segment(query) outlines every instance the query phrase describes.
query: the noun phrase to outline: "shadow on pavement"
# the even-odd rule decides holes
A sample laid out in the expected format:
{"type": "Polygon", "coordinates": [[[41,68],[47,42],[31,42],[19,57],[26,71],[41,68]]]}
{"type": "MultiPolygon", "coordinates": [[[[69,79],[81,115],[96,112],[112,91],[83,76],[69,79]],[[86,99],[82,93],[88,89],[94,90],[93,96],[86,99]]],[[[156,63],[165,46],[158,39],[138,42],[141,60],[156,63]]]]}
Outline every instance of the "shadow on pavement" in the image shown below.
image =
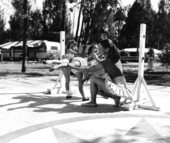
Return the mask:
{"type": "Polygon", "coordinates": [[[28,108],[33,110],[33,112],[48,112],[67,113],[73,112],[88,113],[109,113],[118,112],[124,110],[123,108],[119,107],[117,108],[113,106],[114,105],[114,101],[113,101],[113,105],[110,104],[98,104],[98,106],[96,107],[84,107],[80,105],[82,103],[81,98],[75,97],[74,97],[70,99],[66,99],[65,96],[53,97],[45,95],[39,95],[27,93],[26,95],[22,95],[16,96],[12,98],[14,102],[2,105],[0,105],[0,107],[15,106],[16,104],[16,107],[12,107],[7,109],[8,111],[19,110],[28,108]],[[76,105],[77,102],[79,105],[76,105]]]}
{"type": "Polygon", "coordinates": [[[18,72],[1,72],[0,75],[0,77],[5,77],[11,75],[15,75],[15,78],[18,74],[18,76],[23,75],[27,77],[40,77],[45,75],[37,72],[24,73],[18,72]]]}

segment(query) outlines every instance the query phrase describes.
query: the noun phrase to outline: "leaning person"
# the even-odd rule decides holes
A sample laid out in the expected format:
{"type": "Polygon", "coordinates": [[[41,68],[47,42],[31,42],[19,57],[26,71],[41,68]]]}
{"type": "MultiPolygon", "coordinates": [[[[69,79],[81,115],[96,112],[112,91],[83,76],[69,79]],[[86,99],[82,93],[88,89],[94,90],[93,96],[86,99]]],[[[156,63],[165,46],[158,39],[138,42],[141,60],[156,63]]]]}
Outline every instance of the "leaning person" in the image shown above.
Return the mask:
{"type": "Polygon", "coordinates": [[[118,57],[119,59],[115,64],[118,66],[122,73],[123,71],[121,60],[119,55],[119,51],[113,42],[109,37],[110,37],[110,35],[109,31],[103,28],[102,28],[100,32],[100,35],[101,41],[106,40],[108,40],[111,47],[112,48],[114,49],[111,50],[113,57],[118,57]]]}
{"type": "MultiPolygon", "coordinates": [[[[98,92],[98,88],[99,88],[104,91],[107,95],[109,97],[115,100],[115,106],[118,107],[120,103],[121,96],[112,92],[108,87],[107,83],[113,83],[117,85],[123,85],[124,88],[127,89],[125,78],[119,67],[117,67],[115,63],[119,60],[119,58],[113,57],[112,54],[111,49],[113,49],[110,45],[109,41],[107,40],[103,40],[99,45],[98,43],[99,49],[99,56],[95,54],[93,54],[94,58],[96,59],[98,63],[100,63],[103,67],[107,76],[92,76],[90,81],[90,85],[91,101],[82,105],[84,106],[93,107],[97,106],[96,99],[97,94],[98,92]],[[102,55],[102,57],[98,57],[102,55]]],[[[83,71],[83,69],[81,68],[72,67],[72,68],[83,71]]],[[[89,69],[84,69],[84,72],[88,72],[89,69]]],[[[132,98],[130,97],[129,97],[127,98],[132,98]]]]}
{"type": "MultiPolygon", "coordinates": [[[[76,43],[74,40],[70,40],[67,45],[65,51],[66,54],[61,57],[64,59],[58,60],[50,60],[44,61],[44,64],[54,64],[50,69],[50,71],[56,70],[55,69],[55,64],[63,64],[62,65],[63,67],[61,69],[63,73],[66,80],[65,85],[66,91],[64,91],[62,92],[67,94],[66,98],[68,99],[72,98],[73,93],[70,88],[70,78],[71,70],[68,66],[67,68],[67,63],[72,61],[73,58],[78,56],[80,57],[81,55],[83,58],[82,54],[78,53],[77,41],[76,43]]],[[[81,93],[82,93],[82,101],[85,101],[90,100],[84,96],[82,89],[82,85],[83,84],[79,84],[79,88],[81,93]]],[[[80,79],[82,78],[82,74],[77,74],[79,82],[80,83],[80,82],[79,78],[80,79]]],[[[82,59],[82,64],[86,64],[87,63],[83,60],[82,59]]],[[[79,65],[79,62],[76,62],[74,63],[79,65]]],[[[77,58],[79,59],[81,58],[77,58]]]]}
{"type": "MultiPolygon", "coordinates": [[[[50,71],[52,71],[56,69],[62,68],[66,68],[67,67],[69,63],[73,66],[78,67],[87,67],[87,64],[92,63],[93,60],[91,55],[94,53],[97,53],[97,46],[96,48],[93,44],[88,50],[88,57],[86,58],[79,57],[75,57],[73,56],[68,58],[67,56],[66,59],[60,60],[54,60],[49,62],[53,64],[54,64],[50,69],[50,71]]],[[[82,101],[86,101],[90,99],[88,98],[86,98],[84,92],[83,88],[83,84],[84,82],[82,81],[83,77],[83,72],[80,71],[78,72],[74,70],[73,72],[75,73],[78,78],[79,88],[79,90],[82,96],[82,101]]],[[[97,71],[96,74],[100,72],[101,71],[97,71]]],[[[47,62],[48,64],[48,61],[47,62]]]]}

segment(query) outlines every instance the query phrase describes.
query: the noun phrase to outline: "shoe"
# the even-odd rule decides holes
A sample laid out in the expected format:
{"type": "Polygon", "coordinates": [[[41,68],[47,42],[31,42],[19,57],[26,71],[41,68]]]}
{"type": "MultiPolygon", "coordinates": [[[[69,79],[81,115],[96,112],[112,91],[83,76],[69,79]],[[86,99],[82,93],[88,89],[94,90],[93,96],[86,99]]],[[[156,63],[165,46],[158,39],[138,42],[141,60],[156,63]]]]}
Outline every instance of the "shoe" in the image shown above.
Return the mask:
{"type": "Polygon", "coordinates": [[[82,101],[87,101],[91,99],[88,98],[83,98],[82,101]]]}
{"type": "Polygon", "coordinates": [[[73,92],[71,91],[66,91],[67,97],[66,95],[66,99],[68,99],[72,98],[73,92]]]}
{"type": "Polygon", "coordinates": [[[67,95],[66,98],[67,99],[69,99],[73,97],[71,95],[67,95]]]}
{"type": "Polygon", "coordinates": [[[92,103],[88,102],[88,103],[81,104],[81,106],[88,107],[97,107],[97,104],[96,103],[92,103]]]}
{"type": "Polygon", "coordinates": [[[46,60],[43,60],[43,64],[47,64],[46,60]]]}
{"type": "Polygon", "coordinates": [[[54,71],[54,67],[52,66],[49,70],[50,72],[54,71]]]}
{"type": "Polygon", "coordinates": [[[120,105],[120,100],[122,98],[116,95],[115,96],[114,98],[113,98],[115,102],[115,103],[114,107],[119,107],[120,105]]]}
{"type": "Polygon", "coordinates": [[[68,91],[62,91],[63,94],[67,94],[68,91]]]}

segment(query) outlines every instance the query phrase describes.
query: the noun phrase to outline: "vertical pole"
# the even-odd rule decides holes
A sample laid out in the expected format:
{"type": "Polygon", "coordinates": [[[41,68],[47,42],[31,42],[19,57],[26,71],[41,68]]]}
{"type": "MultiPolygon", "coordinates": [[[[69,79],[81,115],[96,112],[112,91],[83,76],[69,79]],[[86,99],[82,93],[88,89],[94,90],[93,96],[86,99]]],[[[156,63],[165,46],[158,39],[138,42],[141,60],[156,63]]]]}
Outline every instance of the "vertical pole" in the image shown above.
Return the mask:
{"type": "Polygon", "coordinates": [[[26,64],[25,66],[26,62],[26,52],[27,46],[26,48],[27,36],[27,0],[24,0],[23,4],[24,14],[23,18],[24,18],[23,33],[23,55],[22,68],[22,72],[25,72],[26,70],[26,64]]]}
{"type": "Polygon", "coordinates": [[[60,59],[62,59],[62,56],[65,55],[65,31],[60,31],[60,59]]]}
{"type": "Polygon", "coordinates": [[[139,69],[138,71],[139,85],[137,93],[137,99],[139,102],[140,98],[141,90],[141,85],[142,79],[144,76],[144,59],[145,59],[144,55],[145,45],[146,31],[146,24],[141,24],[140,27],[140,34],[139,49],[139,65],[138,69],[139,69]]]}
{"type": "Polygon", "coordinates": [[[75,37],[75,31],[74,33],[75,29],[75,14],[73,9],[73,37],[75,37]]]}
{"type": "MultiPolygon", "coordinates": [[[[62,56],[65,55],[65,31],[60,31],[60,59],[62,59],[62,56]]],[[[63,88],[64,86],[64,82],[65,84],[64,80],[64,76],[62,76],[60,82],[60,87],[63,88]]]]}
{"type": "Polygon", "coordinates": [[[144,60],[145,56],[144,58],[145,54],[144,56],[145,45],[146,31],[146,24],[141,24],[140,27],[140,34],[139,49],[139,64],[138,77],[139,75],[142,79],[143,78],[144,72],[144,60]]]}

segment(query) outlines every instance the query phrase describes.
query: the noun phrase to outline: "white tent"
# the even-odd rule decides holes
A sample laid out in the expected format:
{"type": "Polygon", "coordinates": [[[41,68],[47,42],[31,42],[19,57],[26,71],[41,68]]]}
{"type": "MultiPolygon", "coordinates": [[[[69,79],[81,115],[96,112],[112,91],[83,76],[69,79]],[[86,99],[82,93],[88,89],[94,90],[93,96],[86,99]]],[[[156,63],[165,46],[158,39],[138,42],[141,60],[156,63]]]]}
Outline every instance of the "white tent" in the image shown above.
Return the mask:
{"type": "MultiPolygon", "coordinates": [[[[0,48],[5,49],[10,49],[12,47],[22,47],[23,46],[23,42],[21,41],[15,41],[13,42],[8,42],[0,45],[0,48]]],[[[27,42],[27,46],[30,47],[37,47],[41,45],[43,41],[41,40],[28,40],[27,42]]]]}
{"type": "MultiPolygon", "coordinates": [[[[43,41],[41,40],[28,40],[27,42],[27,46],[30,47],[37,47],[41,45],[43,41]]],[[[22,47],[23,45],[23,41],[20,42],[13,46],[14,47],[22,47]]]]}
{"type": "MultiPolygon", "coordinates": [[[[47,58],[52,55],[53,55],[57,58],[60,57],[60,43],[58,42],[49,41],[45,40],[28,40],[26,44],[28,48],[27,47],[27,52],[31,58],[47,58]]],[[[23,43],[22,41],[15,41],[13,42],[8,42],[0,45],[1,50],[2,48],[2,53],[3,53],[5,57],[9,57],[16,58],[21,57],[22,53],[22,49],[23,43]],[[22,48],[17,48],[20,47],[22,48]]]]}
{"type": "Polygon", "coordinates": [[[14,41],[16,42],[8,42],[0,45],[0,48],[5,49],[9,49],[13,46],[21,42],[17,41],[14,41]]]}
{"type": "MultiPolygon", "coordinates": [[[[31,47],[29,48],[33,47],[37,47],[42,45],[42,43],[45,43],[48,48],[51,46],[60,46],[60,43],[58,42],[49,41],[45,40],[28,40],[27,43],[27,47],[31,47]]],[[[12,47],[22,47],[23,45],[23,41],[16,41],[12,42],[8,42],[0,45],[0,48],[5,49],[10,49],[12,47]]]]}

